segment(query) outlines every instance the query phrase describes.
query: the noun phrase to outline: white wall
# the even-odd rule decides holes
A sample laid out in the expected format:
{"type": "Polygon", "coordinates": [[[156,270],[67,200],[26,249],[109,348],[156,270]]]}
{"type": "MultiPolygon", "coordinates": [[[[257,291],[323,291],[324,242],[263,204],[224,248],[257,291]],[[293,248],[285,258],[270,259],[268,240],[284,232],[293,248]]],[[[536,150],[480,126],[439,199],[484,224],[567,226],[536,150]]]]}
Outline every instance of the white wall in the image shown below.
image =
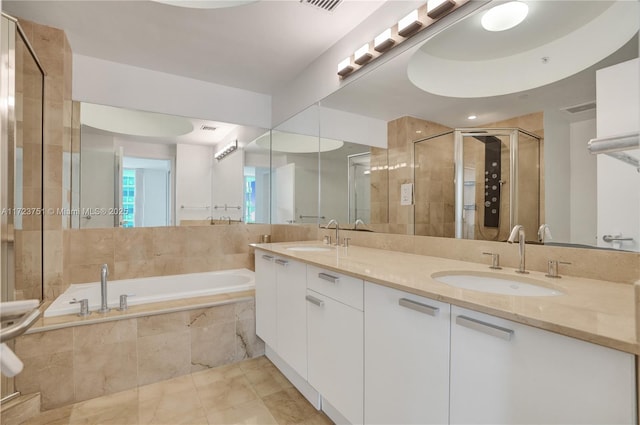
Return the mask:
{"type": "MultiPolygon", "coordinates": [[[[631,166],[604,154],[598,154],[597,159],[598,232],[597,236],[599,246],[639,251],[640,245],[640,173],[631,166]],[[607,243],[602,240],[602,235],[620,235],[627,237],[632,237],[635,241],[622,243],[607,243]]],[[[597,124],[597,134],[598,138],[640,131],[640,59],[635,59],[614,66],[598,70],[596,74],[597,124]]],[[[638,150],[634,150],[635,157],[639,157],[638,150]]]]}
{"type": "Polygon", "coordinates": [[[244,190],[244,157],[242,149],[238,149],[219,161],[213,159],[212,172],[212,202],[213,206],[219,206],[242,207],[239,209],[232,208],[225,210],[221,208],[216,209],[212,209],[212,215],[216,218],[223,216],[229,217],[233,220],[240,220],[243,216],[244,190]]]}
{"type": "MultiPolygon", "coordinates": [[[[114,190],[115,186],[115,172],[114,137],[98,134],[90,134],[90,137],[83,137],[83,145],[80,164],[81,183],[80,190],[80,206],[81,212],[87,209],[111,208],[116,207],[114,190]]],[[[110,215],[91,215],[91,219],[85,218],[86,214],[80,217],[80,228],[101,228],[114,226],[114,217],[110,215]]]]}
{"type": "Polygon", "coordinates": [[[383,120],[375,119],[360,115],[328,108],[320,106],[320,136],[323,138],[335,139],[364,145],[382,148],[387,148],[388,144],[387,137],[387,122],[383,120]]]}
{"type": "Polygon", "coordinates": [[[81,55],[73,54],[73,72],[72,95],[74,100],[139,110],[163,113],[188,117],[221,121],[244,125],[271,128],[271,97],[267,95],[142,68],[117,63],[81,55]]]}
{"type": "Polygon", "coordinates": [[[176,150],[176,225],[179,225],[181,220],[203,220],[213,215],[212,204],[212,168],[214,149],[208,146],[178,144],[176,150]],[[210,209],[201,208],[206,206],[210,209]]]}
{"type": "Polygon", "coordinates": [[[570,209],[570,243],[597,245],[597,197],[596,193],[597,179],[597,172],[596,157],[588,152],[587,143],[596,136],[596,119],[591,119],[570,124],[570,189],[569,193],[570,209]]]}

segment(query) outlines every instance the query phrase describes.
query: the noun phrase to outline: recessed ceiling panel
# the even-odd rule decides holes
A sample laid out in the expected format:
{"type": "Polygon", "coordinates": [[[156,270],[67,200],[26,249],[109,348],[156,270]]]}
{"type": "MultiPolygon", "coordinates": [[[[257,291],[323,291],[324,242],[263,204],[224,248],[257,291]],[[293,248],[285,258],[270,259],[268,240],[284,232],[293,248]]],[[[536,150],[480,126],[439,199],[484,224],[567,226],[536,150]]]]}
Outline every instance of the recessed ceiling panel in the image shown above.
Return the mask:
{"type": "Polygon", "coordinates": [[[524,22],[509,30],[498,32],[485,31],[481,24],[482,12],[473,15],[425,43],[414,55],[408,65],[408,77],[414,85],[427,92],[441,96],[463,98],[490,97],[520,92],[544,86],[571,76],[599,62],[637,36],[639,5],[634,1],[601,2],[581,1],[556,2],[546,1],[526,1],[530,6],[530,12],[524,22]]]}

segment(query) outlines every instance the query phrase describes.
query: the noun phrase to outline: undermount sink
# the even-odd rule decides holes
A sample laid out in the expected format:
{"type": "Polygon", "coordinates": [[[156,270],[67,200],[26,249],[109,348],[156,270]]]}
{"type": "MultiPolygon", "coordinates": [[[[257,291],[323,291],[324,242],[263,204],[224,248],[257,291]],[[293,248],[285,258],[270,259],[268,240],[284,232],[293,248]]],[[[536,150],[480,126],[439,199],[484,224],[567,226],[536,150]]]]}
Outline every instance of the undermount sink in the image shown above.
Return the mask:
{"type": "Polygon", "coordinates": [[[324,252],[331,251],[333,248],[328,247],[324,246],[313,246],[304,245],[300,246],[294,246],[286,248],[286,249],[291,251],[308,252],[324,252]]]}
{"type": "Polygon", "coordinates": [[[515,296],[553,296],[564,295],[561,291],[550,287],[539,284],[536,280],[518,276],[509,276],[495,273],[479,272],[452,271],[450,272],[441,272],[432,274],[431,277],[438,282],[459,288],[488,293],[515,296]]]}

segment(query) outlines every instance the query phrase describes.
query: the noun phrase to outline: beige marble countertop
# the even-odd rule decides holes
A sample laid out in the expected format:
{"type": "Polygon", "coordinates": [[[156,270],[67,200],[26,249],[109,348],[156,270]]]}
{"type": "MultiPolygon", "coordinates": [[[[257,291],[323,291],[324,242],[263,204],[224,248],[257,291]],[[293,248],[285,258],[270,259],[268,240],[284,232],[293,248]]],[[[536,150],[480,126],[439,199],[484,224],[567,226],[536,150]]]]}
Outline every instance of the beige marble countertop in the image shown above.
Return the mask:
{"type": "Polygon", "coordinates": [[[506,267],[501,270],[491,270],[487,265],[436,257],[425,256],[356,246],[334,248],[330,251],[316,252],[287,250],[288,247],[304,245],[322,245],[319,241],[263,244],[252,244],[255,248],[383,285],[430,298],[591,342],[634,354],[640,354],[640,349],[636,332],[636,315],[634,285],[581,278],[563,275],[560,279],[547,278],[544,273],[532,271],[523,278],[535,280],[537,284],[562,291],[565,295],[540,297],[501,295],[457,288],[438,282],[431,277],[433,273],[449,271],[491,272],[508,277],[520,278],[513,268],[506,267]]]}

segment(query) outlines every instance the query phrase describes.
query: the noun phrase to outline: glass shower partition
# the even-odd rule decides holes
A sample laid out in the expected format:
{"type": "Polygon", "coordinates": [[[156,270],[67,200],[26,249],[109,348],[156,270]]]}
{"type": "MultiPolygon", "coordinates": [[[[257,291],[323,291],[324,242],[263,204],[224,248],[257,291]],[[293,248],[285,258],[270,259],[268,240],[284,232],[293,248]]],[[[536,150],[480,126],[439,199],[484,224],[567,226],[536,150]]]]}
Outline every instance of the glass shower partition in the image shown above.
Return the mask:
{"type": "Polygon", "coordinates": [[[528,237],[534,240],[540,221],[540,137],[518,128],[470,128],[457,129],[425,138],[414,142],[414,175],[415,189],[414,234],[419,235],[502,241],[506,240],[512,227],[516,224],[522,224],[528,237]]]}
{"type": "MultiPolygon", "coordinates": [[[[1,20],[0,46],[2,61],[0,68],[0,96],[1,160],[0,164],[1,204],[0,226],[1,256],[0,275],[1,301],[10,301],[22,299],[43,299],[43,225],[45,212],[43,208],[43,137],[44,71],[16,19],[3,14],[1,20]]],[[[2,376],[0,391],[3,402],[16,395],[12,380],[2,376]]]]}

